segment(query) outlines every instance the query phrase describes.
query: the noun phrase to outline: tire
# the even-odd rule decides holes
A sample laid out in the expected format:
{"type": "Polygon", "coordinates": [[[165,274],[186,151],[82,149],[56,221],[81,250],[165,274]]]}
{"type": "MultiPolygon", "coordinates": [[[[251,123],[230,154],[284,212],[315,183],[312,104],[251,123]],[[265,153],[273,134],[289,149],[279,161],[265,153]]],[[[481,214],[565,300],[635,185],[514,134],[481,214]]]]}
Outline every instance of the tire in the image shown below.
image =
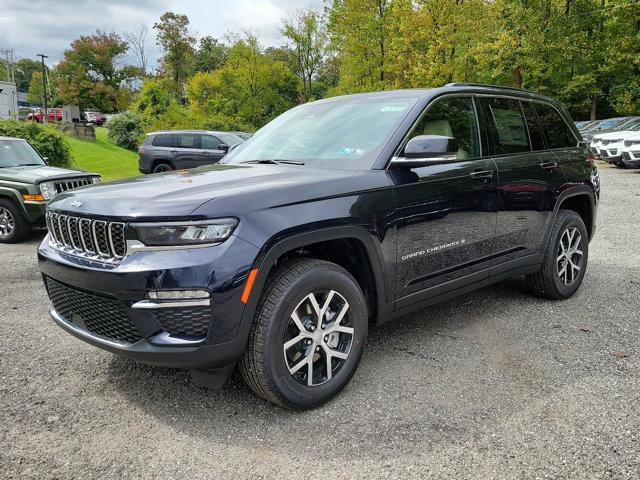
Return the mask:
{"type": "Polygon", "coordinates": [[[11,201],[4,199],[0,199],[0,243],[16,243],[26,239],[30,232],[30,227],[26,220],[22,216],[16,207],[11,201]]]}
{"type": "Polygon", "coordinates": [[[539,271],[533,274],[527,275],[526,279],[533,293],[542,297],[557,300],[562,300],[571,297],[579,288],[584,277],[587,265],[589,243],[587,229],[582,219],[576,212],[569,210],[560,210],[555,219],[544,254],[543,262],[539,271]],[[567,241],[570,245],[570,249],[566,249],[567,241]],[[571,258],[571,262],[567,262],[567,255],[571,258]],[[579,270],[571,266],[575,263],[579,270]],[[579,233],[579,238],[575,237],[579,233]],[[575,247],[575,252],[571,254],[575,247]]]}
{"type": "Polygon", "coordinates": [[[164,162],[160,162],[154,166],[152,174],[153,173],[161,173],[171,171],[173,170],[173,167],[168,163],[164,162]]]}
{"type": "Polygon", "coordinates": [[[358,367],[367,337],[368,321],[366,302],[356,280],[343,268],[327,261],[312,259],[297,259],[285,263],[269,276],[256,310],[256,316],[249,335],[248,343],[240,363],[240,372],[246,383],[256,394],[277,405],[294,410],[302,410],[314,408],[326,402],[338,394],[349,381],[358,367]],[[311,299],[312,294],[321,312],[326,304],[327,297],[331,297],[326,314],[321,317],[331,321],[325,325],[320,319],[311,299]],[[309,362],[312,367],[311,383],[309,379],[309,362]],[[296,341],[302,334],[306,337],[296,341]],[[340,316],[347,303],[345,313],[340,316]],[[338,333],[333,328],[341,328],[338,333]],[[339,354],[340,358],[332,355],[339,354]]]}

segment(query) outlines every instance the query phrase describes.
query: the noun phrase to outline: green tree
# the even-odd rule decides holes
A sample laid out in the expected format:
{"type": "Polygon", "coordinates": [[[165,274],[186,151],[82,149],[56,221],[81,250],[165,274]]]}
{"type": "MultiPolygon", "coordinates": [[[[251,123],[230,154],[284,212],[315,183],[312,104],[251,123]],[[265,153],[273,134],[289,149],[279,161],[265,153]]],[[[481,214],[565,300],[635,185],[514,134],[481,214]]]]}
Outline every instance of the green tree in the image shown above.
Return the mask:
{"type": "Polygon", "coordinates": [[[299,10],[285,18],[280,31],[290,42],[296,58],[296,72],[301,79],[303,88],[302,97],[303,102],[313,97],[313,82],[325,57],[328,40],[328,34],[326,29],[324,15],[312,9],[299,10]]]}
{"type": "Polygon", "coordinates": [[[41,63],[27,58],[22,58],[15,63],[14,68],[14,75],[16,86],[18,91],[27,92],[34,72],[41,72],[41,63]]]}
{"type": "Polygon", "coordinates": [[[162,47],[163,51],[163,56],[161,60],[161,69],[164,74],[173,81],[176,91],[181,93],[184,83],[193,70],[194,64],[195,50],[194,48],[196,41],[195,37],[189,32],[189,20],[186,15],[169,12],[165,12],[161,17],[159,22],[154,23],[153,27],[157,33],[156,44],[162,47]]]}
{"type": "Polygon", "coordinates": [[[236,38],[229,51],[229,57],[224,67],[212,72],[200,72],[191,79],[187,87],[187,94],[191,105],[195,110],[208,112],[234,118],[239,122],[258,128],[295,104],[298,98],[299,78],[282,62],[271,58],[263,53],[256,36],[248,34],[241,38],[236,38]]]}
{"type": "Polygon", "coordinates": [[[392,0],[333,0],[328,15],[328,28],[332,48],[335,52],[339,61],[340,77],[336,91],[337,93],[358,92],[385,89],[389,66],[388,51],[393,32],[394,22],[392,16],[392,0]]]}
{"type": "Polygon", "coordinates": [[[228,47],[222,43],[217,39],[210,36],[206,36],[200,39],[199,47],[195,55],[195,70],[198,72],[212,71],[222,67],[226,61],[228,54],[228,47]]]}

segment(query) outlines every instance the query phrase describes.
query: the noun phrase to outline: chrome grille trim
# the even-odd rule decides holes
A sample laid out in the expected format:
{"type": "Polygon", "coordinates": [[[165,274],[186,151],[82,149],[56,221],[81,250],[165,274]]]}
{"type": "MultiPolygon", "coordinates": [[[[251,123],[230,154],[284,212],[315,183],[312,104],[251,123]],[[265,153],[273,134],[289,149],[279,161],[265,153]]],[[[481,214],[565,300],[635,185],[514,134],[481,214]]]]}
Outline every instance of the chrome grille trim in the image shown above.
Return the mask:
{"type": "Polygon", "coordinates": [[[56,181],[54,181],[54,186],[57,194],[70,190],[84,186],[90,185],[94,182],[90,176],[86,178],[78,178],[56,181]]]}
{"type": "Polygon", "coordinates": [[[118,263],[127,255],[127,243],[125,237],[125,230],[126,224],[121,222],[111,222],[83,217],[79,217],[50,211],[46,215],[46,224],[50,233],[49,240],[50,245],[59,250],[86,258],[108,263],[118,263]]]}

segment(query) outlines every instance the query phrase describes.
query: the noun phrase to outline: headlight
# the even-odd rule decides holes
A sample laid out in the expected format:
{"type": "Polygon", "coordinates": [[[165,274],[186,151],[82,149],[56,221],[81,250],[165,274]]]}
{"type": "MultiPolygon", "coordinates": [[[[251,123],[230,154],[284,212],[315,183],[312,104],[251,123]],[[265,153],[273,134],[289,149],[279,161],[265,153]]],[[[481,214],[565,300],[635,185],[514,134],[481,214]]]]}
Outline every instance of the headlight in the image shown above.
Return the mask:
{"type": "Polygon", "coordinates": [[[181,222],[163,224],[141,223],[132,224],[131,227],[137,232],[138,240],[148,246],[169,246],[192,245],[214,244],[223,242],[231,235],[238,223],[238,220],[234,218],[224,218],[200,222],[181,222]]]}
{"type": "Polygon", "coordinates": [[[39,184],[40,191],[45,200],[49,200],[53,199],[56,195],[57,193],[55,187],[54,182],[43,182],[39,184]]]}
{"type": "Polygon", "coordinates": [[[92,177],[91,180],[93,184],[96,184],[101,182],[101,178],[99,177],[92,177]]]}

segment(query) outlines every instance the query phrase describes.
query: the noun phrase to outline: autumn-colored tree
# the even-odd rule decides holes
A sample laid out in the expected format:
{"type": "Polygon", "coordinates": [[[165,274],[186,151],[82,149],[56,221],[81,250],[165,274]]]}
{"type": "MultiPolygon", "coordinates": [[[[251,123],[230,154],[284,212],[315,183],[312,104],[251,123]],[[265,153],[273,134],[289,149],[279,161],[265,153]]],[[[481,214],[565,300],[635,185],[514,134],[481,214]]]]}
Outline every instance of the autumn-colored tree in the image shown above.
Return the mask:
{"type": "Polygon", "coordinates": [[[118,59],[127,51],[128,45],[117,34],[98,31],[94,34],[89,36],[82,36],[73,42],[70,49],[65,51],[63,60],[56,68],[58,94],[63,103],[76,104],[83,108],[91,108],[106,112],[116,111],[118,107],[118,91],[128,79],[141,74],[136,67],[118,67],[118,59]]]}

